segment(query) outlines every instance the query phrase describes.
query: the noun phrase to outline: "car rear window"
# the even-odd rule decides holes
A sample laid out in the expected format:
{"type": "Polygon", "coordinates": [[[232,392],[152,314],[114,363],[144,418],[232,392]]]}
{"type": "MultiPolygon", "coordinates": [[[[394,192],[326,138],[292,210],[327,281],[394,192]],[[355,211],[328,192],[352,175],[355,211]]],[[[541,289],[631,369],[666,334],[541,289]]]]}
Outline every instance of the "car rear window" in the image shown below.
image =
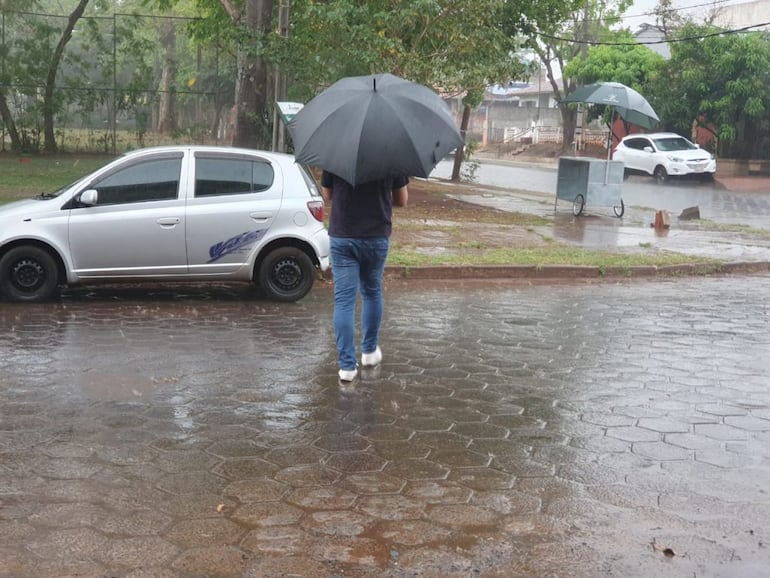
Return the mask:
{"type": "Polygon", "coordinates": [[[196,167],[195,196],[200,197],[241,194],[247,194],[267,190],[272,186],[274,179],[274,171],[271,165],[266,162],[238,158],[234,159],[196,157],[196,167]]]}

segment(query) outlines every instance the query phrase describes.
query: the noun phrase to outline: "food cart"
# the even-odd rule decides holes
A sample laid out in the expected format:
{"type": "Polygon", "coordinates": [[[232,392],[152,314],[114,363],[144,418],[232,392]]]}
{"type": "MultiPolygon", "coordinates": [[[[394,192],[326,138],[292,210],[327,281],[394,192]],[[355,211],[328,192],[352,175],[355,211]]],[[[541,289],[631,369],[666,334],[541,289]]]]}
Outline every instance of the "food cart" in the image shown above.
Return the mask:
{"type": "Polygon", "coordinates": [[[654,129],[660,122],[657,114],[643,96],[633,89],[621,83],[609,81],[592,83],[578,88],[564,99],[563,103],[583,103],[611,108],[608,124],[607,160],[577,157],[562,157],[560,161],[555,209],[559,199],[572,201],[572,211],[575,216],[580,215],[587,202],[599,205],[612,206],[616,216],[621,217],[624,212],[624,205],[620,193],[623,180],[624,167],[622,162],[611,160],[612,134],[613,122],[617,114],[624,122],[648,129],[654,129]]]}
{"type": "Polygon", "coordinates": [[[581,215],[586,204],[612,207],[614,214],[618,217],[622,217],[624,213],[624,204],[620,194],[623,181],[624,165],[622,161],[607,160],[585,157],[563,157],[559,158],[556,197],[553,210],[557,209],[558,200],[571,201],[573,215],[577,216],[581,215]]]}

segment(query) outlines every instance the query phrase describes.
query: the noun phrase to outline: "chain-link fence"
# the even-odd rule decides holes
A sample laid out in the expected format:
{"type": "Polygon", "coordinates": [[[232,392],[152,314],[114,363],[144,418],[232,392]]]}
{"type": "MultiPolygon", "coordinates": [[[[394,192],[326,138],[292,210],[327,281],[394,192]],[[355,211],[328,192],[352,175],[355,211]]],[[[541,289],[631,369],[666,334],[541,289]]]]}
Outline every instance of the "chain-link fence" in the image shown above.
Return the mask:
{"type": "Polygon", "coordinates": [[[43,13],[2,11],[0,26],[0,114],[2,118],[0,149],[35,153],[45,148],[45,110],[52,112],[56,148],[63,152],[117,153],[139,147],[175,142],[202,143],[227,143],[231,137],[231,114],[236,74],[235,55],[217,43],[207,46],[198,45],[191,39],[199,22],[195,19],[125,14],[84,17],[77,21],[57,67],[52,67],[63,33],[67,29],[68,17],[43,13]]]}

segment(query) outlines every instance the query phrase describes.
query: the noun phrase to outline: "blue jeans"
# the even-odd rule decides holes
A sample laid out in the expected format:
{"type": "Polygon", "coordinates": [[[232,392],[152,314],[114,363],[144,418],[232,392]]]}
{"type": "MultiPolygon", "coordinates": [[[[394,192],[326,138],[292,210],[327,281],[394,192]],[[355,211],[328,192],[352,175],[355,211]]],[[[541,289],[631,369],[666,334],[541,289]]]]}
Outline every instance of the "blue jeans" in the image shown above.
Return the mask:
{"type": "Polygon", "coordinates": [[[361,353],[372,353],[378,345],[379,330],[383,313],[382,280],[385,264],[389,248],[389,237],[354,238],[330,237],[331,261],[334,286],[334,312],[333,319],[340,369],[347,370],[356,368],[355,329],[355,313],[359,289],[362,297],[361,320],[361,353]]]}

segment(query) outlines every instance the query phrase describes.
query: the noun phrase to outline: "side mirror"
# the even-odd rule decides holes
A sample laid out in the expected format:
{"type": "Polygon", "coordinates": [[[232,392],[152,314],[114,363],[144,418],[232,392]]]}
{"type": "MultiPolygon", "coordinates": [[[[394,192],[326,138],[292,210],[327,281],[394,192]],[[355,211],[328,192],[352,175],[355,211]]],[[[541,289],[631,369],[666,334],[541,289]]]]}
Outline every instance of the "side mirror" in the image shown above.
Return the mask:
{"type": "Polygon", "coordinates": [[[81,206],[95,206],[98,202],[98,191],[95,189],[87,189],[80,194],[78,200],[81,206]]]}
{"type": "Polygon", "coordinates": [[[643,149],[644,151],[649,153],[653,153],[653,150],[651,146],[645,146],[643,149]]]}

